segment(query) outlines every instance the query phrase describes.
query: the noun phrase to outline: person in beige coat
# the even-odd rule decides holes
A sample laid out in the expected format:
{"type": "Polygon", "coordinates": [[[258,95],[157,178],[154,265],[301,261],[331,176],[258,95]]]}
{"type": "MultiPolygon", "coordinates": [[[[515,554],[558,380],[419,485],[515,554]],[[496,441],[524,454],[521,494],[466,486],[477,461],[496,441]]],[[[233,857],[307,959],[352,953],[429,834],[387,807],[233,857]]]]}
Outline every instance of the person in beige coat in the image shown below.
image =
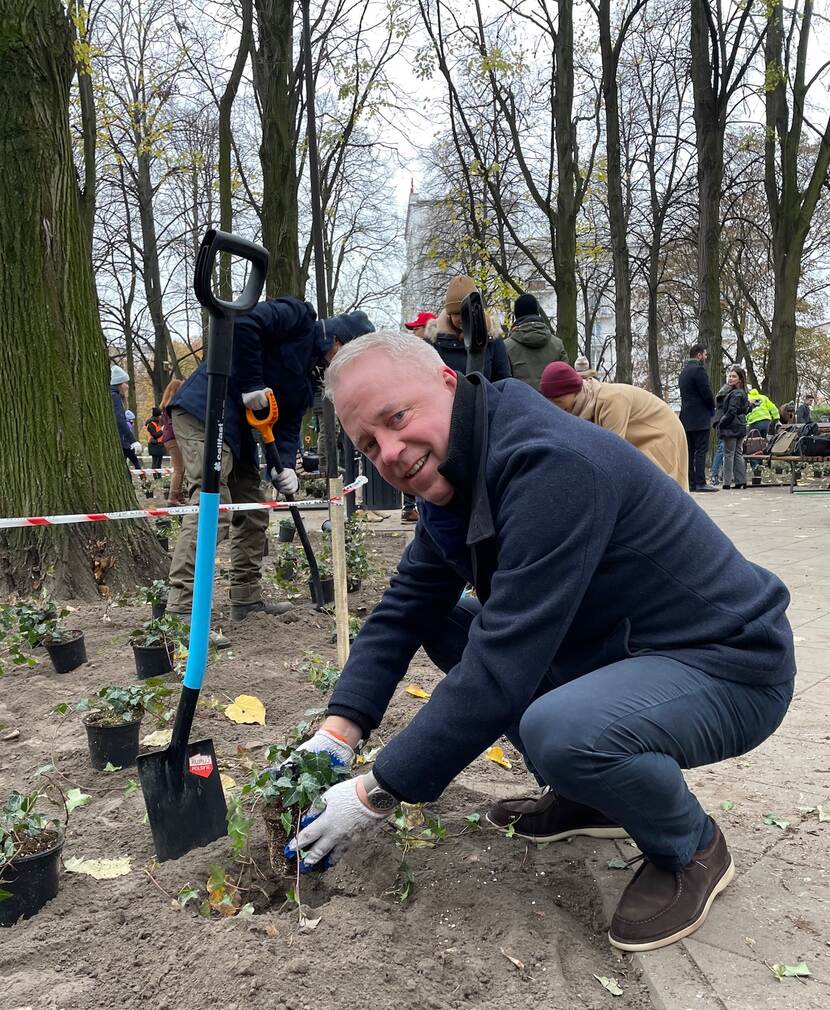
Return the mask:
{"type": "Polygon", "coordinates": [[[644,389],[622,383],[603,383],[592,377],[584,378],[565,362],[553,362],[543,370],[539,392],[558,407],[616,433],[640,450],[684,489],[688,491],[688,447],[683,427],[671,408],[661,399],[644,389]]]}

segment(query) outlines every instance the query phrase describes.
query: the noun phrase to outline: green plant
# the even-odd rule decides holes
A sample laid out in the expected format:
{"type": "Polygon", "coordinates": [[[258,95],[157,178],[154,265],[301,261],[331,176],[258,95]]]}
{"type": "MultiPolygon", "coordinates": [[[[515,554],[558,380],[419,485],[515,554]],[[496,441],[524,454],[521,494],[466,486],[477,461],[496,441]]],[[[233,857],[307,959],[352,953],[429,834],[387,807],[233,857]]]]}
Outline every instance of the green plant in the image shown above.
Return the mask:
{"type": "Polygon", "coordinates": [[[291,544],[281,544],[276,553],[276,566],[280,569],[284,568],[297,567],[300,560],[297,548],[291,544]]]}
{"type": "MultiPolygon", "coordinates": [[[[44,798],[43,794],[36,792],[28,794],[12,791],[0,809],[0,871],[17,856],[34,854],[49,849],[60,839],[60,823],[57,819],[37,810],[38,803],[44,798]]],[[[8,896],[6,892],[0,891],[0,900],[8,896]]]]}
{"type": "Polygon", "coordinates": [[[341,671],[337,666],[318,655],[313,654],[302,664],[302,669],[311,684],[321,692],[328,693],[333,689],[339,678],[341,671]]]}
{"type": "Polygon", "coordinates": [[[392,893],[402,902],[410,897],[414,884],[414,875],[411,867],[407,861],[407,856],[411,850],[421,848],[433,848],[445,840],[447,830],[438,817],[432,818],[426,816],[420,804],[413,805],[401,803],[391,819],[396,845],[401,853],[401,860],[399,865],[396,886],[392,893]]]}
{"type": "MultiPolygon", "coordinates": [[[[27,651],[42,644],[46,638],[57,644],[73,637],[75,632],[60,628],[60,620],[71,612],[67,609],[59,607],[49,594],[44,590],[36,597],[10,601],[0,604],[0,644],[15,666],[34,667],[39,661],[27,651]]],[[[0,660],[0,677],[5,673],[5,665],[0,660]]]]}
{"type": "Polygon", "coordinates": [[[289,517],[284,517],[279,521],[279,526],[286,529],[295,529],[295,525],[293,519],[289,517]]]}
{"type": "Polygon", "coordinates": [[[352,516],[345,523],[345,548],[347,571],[353,579],[365,579],[369,572],[369,564],[364,539],[364,535],[361,523],[352,516]]]}
{"type": "Polygon", "coordinates": [[[143,597],[145,602],[152,605],[159,605],[166,604],[168,600],[169,590],[169,584],[164,580],[154,580],[149,587],[143,588],[143,597]]]}
{"type": "MultiPolygon", "coordinates": [[[[115,686],[106,686],[99,689],[93,696],[81,699],[73,706],[76,711],[89,712],[87,722],[106,725],[119,725],[137,721],[146,713],[153,715],[162,720],[167,712],[163,700],[172,693],[172,689],[160,678],[150,678],[140,683],[125,687],[115,686]]],[[[58,706],[55,710],[63,715],[69,706],[58,706]]]]}
{"type": "Polygon", "coordinates": [[[186,642],[190,627],[175,615],[165,614],[164,616],[146,621],[143,625],[130,633],[129,640],[131,645],[141,647],[152,647],[165,646],[169,648],[177,648],[186,642]]]}

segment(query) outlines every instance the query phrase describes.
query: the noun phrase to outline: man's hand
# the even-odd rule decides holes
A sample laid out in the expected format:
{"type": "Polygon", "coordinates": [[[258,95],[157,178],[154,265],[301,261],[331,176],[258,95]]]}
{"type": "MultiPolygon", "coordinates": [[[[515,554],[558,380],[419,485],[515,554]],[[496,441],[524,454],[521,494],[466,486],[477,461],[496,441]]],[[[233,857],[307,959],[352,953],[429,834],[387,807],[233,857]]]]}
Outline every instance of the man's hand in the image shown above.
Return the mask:
{"type": "Polygon", "coordinates": [[[299,480],[295,471],[289,468],[282,468],[276,475],[274,479],[275,485],[279,492],[286,496],[295,495],[299,488],[299,480]]]}
{"type": "Polygon", "coordinates": [[[331,756],[332,763],[349,768],[353,765],[355,757],[354,750],[347,740],[340,735],[323,728],[321,728],[309,739],[298,746],[296,751],[307,751],[313,753],[327,752],[331,756]]]}
{"type": "Polygon", "coordinates": [[[242,400],[245,407],[255,411],[266,409],[269,405],[267,394],[273,392],[269,386],[265,388],[251,391],[242,394],[242,400]]]}
{"type": "Polygon", "coordinates": [[[141,441],[134,441],[131,446],[131,451],[137,455],[142,454],[143,448],[141,441]]]}
{"type": "MultiPolygon", "coordinates": [[[[307,871],[328,855],[335,859],[339,848],[350,838],[374,824],[378,824],[388,816],[391,811],[378,811],[370,807],[360,798],[358,790],[363,776],[338,783],[327,790],[321,798],[326,808],[305,826],[286,848],[286,855],[295,856],[299,848],[301,855],[300,870],[307,871]]],[[[365,796],[365,787],[361,790],[365,796]]]]}

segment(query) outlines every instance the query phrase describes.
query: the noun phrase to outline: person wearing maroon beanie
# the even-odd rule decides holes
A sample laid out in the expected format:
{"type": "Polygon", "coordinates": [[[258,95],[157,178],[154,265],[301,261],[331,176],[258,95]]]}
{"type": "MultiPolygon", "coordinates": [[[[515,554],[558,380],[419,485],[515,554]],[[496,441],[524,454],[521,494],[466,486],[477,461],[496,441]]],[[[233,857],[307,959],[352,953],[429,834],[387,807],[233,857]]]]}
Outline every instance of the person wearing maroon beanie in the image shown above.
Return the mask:
{"type": "Polygon", "coordinates": [[[553,362],[544,369],[540,382],[540,393],[559,408],[616,433],[641,451],[684,489],[688,489],[688,457],[686,437],[680,421],[664,401],[645,390],[628,384],[603,383],[593,377],[582,376],[566,362],[553,362]]]}

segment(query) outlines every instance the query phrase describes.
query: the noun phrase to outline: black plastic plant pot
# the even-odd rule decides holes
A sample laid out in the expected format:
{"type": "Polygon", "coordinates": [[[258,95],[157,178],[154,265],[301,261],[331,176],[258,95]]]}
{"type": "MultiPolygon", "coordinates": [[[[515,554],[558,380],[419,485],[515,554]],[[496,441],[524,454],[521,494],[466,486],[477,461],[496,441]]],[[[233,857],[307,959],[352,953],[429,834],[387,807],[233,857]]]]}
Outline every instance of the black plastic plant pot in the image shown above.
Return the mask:
{"type": "Polygon", "coordinates": [[[166,612],[166,601],[161,603],[153,603],[151,611],[153,619],[158,619],[164,616],[166,612]]]}
{"type": "Polygon", "coordinates": [[[85,722],[91,764],[94,769],[104,770],[109,763],[113,766],[123,768],[135,765],[139,749],[139,736],[141,723],[140,719],[133,722],[116,725],[85,722]]]}
{"type": "Polygon", "coordinates": [[[301,459],[303,468],[306,472],[313,473],[318,472],[320,463],[318,454],[310,453],[303,453],[301,459]]]}
{"type": "Polygon", "coordinates": [[[67,673],[87,662],[87,657],[84,634],[81,630],[66,633],[73,637],[60,641],[54,641],[46,637],[43,643],[58,674],[67,673]]]}
{"type": "Polygon", "coordinates": [[[276,569],[278,576],[283,580],[288,582],[293,581],[296,575],[296,567],[292,564],[284,564],[276,569]]]}
{"type": "Polygon", "coordinates": [[[157,539],[161,547],[165,552],[169,551],[169,538],[165,536],[159,536],[157,539]]]}
{"type": "MultiPolygon", "coordinates": [[[[330,603],[334,601],[334,578],[321,578],[321,584],[323,595],[323,603],[330,603]]],[[[311,600],[316,602],[313,583],[310,579],[308,583],[311,600]]]]}
{"type": "Polygon", "coordinates": [[[293,524],[291,526],[280,523],[278,533],[279,542],[284,543],[289,543],[293,541],[295,537],[296,530],[293,524]]]}
{"type": "Polygon", "coordinates": [[[363,582],[360,577],[347,576],[347,592],[352,593],[359,591],[363,582]]]}
{"type": "Polygon", "coordinates": [[[166,675],[173,670],[173,664],[171,652],[166,646],[141,646],[133,645],[137,675],[139,679],[147,679],[166,675]]]}
{"type": "Polygon", "coordinates": [[[0,927],[12,926],[21,918],[29,918],[36,914],[46,903],[58,894],[60,857],[63,844],[63,839],[46,851],[15,858],[0,871],[0,889],[10,893],[10,897],[0,902],[0,927]]]}

